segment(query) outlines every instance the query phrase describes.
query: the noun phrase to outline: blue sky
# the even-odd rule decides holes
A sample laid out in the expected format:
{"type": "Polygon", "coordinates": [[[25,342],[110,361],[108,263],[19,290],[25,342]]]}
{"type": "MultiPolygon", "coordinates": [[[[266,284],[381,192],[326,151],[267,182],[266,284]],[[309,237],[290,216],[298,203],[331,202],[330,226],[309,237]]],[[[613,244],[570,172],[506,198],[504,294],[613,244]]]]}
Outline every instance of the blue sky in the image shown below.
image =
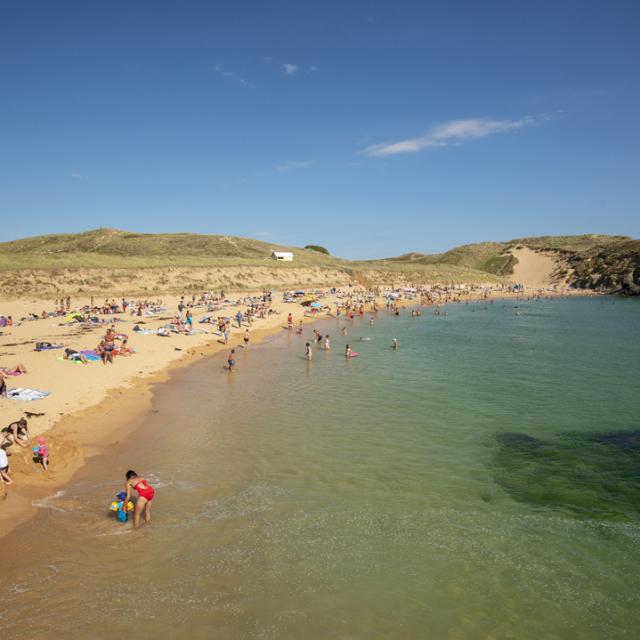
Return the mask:
{"type": "Polygon", "coordinates": [[[288,245],[325,244],[336,255],[353,258],[382,257],[409,251],[436,252],[467,242],[546,234],[607,233],[640,236],[639,3],[582,1],[316,2],[39,2],[28,1],[4,4],[0,28],[0,240],[104,226],[147,232],[187,231],[251,236],[288,245]]]}

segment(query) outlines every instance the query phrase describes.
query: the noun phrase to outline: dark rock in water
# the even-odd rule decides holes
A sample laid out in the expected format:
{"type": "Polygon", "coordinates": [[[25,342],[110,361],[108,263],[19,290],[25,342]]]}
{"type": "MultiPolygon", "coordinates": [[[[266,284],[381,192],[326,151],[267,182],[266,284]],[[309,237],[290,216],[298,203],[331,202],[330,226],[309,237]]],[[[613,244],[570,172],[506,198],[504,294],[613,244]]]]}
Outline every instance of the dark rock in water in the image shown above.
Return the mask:
{"type": "Polygon", "coordinates": [[[607,432],[594,434],[566,433],[551,441],[544,441],[522,433],[504,433],[496,435],[497,446],[492,466],[495,481],[516,500],[541,508],[560,510],[579,516],[601,520],[640,521],[640,432],[637,428],[624,431],[607,432]]]}
{"type": "Polygon", "coordinates": [[[592,441],[603,444],[608,444],[630,449],[640,449],[640,431],[636,430],[634,431],[617,431],[604,434],[597,434],[591,437],[592,441]]]}

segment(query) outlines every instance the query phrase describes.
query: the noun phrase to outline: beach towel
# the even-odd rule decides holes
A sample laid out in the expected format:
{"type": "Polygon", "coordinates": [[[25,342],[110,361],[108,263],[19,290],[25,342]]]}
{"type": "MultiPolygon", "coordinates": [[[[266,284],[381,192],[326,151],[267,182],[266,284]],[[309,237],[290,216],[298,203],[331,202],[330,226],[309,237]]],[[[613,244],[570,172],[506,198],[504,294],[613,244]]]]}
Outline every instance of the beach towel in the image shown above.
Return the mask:
{"type": "Polygon", "coordinates": [[[35,351],[39,351],[57,349],[63,348],[63,345],[54,345],[47,343],[36,343],[35,351]]]}
{"type": "Polygon", "coordinates": [[[97,352],[94,350],[82,350],[78,353],[80,353],[86,357],[88,361],[98,361],[101,359],[97,352]]]}
{"type": "Polygon", "coordinates": [[[12,388],[7,390],[7,397],[11,399],[22,401],[33,401],[46,398],[51,393],[49,392],[24,388],[12,388]]]}

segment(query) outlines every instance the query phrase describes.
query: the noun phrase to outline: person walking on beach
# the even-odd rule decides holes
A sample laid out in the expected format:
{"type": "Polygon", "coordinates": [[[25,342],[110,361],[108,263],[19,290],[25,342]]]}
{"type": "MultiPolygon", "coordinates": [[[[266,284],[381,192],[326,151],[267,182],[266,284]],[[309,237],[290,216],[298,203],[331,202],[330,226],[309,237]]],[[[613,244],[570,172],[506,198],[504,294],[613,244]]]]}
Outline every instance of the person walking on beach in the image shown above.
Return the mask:
{"type": "Polygon", "coordinates": [[[0,448],[0,482],[5,483],[9,486],[13,482],[9,475],[9,466],[8,457],[4,448],[0,448]]]}
{"type": "Polygon", "coordinates": [[[234,370],[235,364],[235,349],[231,349],[231,350],[228,355],[227,361],[228,369],[230,372],[234,370]]]}
{"type": "Polygon", "coordinates": [[[128,470],[126,474],[126,483],[125,481],[126,497],[124,501],[125,506],[129,501],[131,497],[131,490],[133,489],[138,492],[138,500],[136,501],[134,515],[134,528],[138,529],[140,525],[141,516],[144,511],[145,524],[151,524],[151,504],[155,494],[155,490],[149,484],[146,480],[138,476],[136,472],[132,470],[128,470]]]}
{"type": "Polygon", "coordinates": [[[248,348],[250,339],[249,329],[246,329],[243,337],[244,345],[245,349],[248,348]]]}
{"type": "Polygon", "coordinates": [[[0,398],[7,398],[7,390],[6,379],[2,372],[0,372],[0,398]]]}
{"type": "Polygon", "coordinates": [[[287,327],[290,331],[292,329],[293,323],[293,317],[291,313],[289,313],[287,319],[287,327]]]}

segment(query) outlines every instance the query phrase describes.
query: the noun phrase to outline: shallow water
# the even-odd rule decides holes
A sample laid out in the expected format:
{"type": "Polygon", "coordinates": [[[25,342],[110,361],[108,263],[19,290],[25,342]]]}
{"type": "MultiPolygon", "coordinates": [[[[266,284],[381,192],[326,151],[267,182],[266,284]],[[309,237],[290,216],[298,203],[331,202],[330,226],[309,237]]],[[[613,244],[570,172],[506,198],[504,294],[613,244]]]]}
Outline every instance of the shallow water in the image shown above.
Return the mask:
{"type": "Polygon", "coordinates": [[[132,424],[131,438],[96,459],[62,492],[39,504],[39,517],[4,541],[13,556],[3,563],[0,627],[9,638],[118,638],[134,632],[138,638],[635,638],[640,624],[640,448],[639,443],[640,301],[603,298],[521,302],[516,316],[513,302],[452,306],[445,317],[434,317],[427,308],[421,318],[379,316],[375,324],[327,321],[318,327],[332,335],[333,352],[316,351],[311,365],[302,359],[304,339],[286,334],[241,354],[234,375],[223,372],[221,356],[197,363],[156,388],[153,411],[142,424],[132,424]],[[134,467],[157,487],[153,525],[136,533],[107,516],[106,510],[127,468],[134,467]],[[347,361],[342,354],[347,340],[361,356],[347,361]],[[397,353],[388,348],[394,335],[401,341],[397,353]],[[350,328],[347,339],[339,334],[343,324],[350,328]]]}

